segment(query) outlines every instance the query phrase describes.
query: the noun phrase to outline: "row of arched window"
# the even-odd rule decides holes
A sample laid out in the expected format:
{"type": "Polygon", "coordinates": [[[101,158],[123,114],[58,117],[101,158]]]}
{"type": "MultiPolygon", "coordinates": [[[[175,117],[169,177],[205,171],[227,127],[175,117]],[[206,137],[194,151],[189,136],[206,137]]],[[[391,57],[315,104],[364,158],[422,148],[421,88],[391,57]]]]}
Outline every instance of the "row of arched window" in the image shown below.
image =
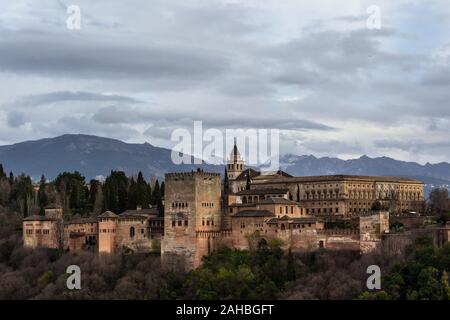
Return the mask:
{"type": "Polygon", "coordinates": [[[243,164],[228,164],[228,170],[241,170],[242,172],[243,168],[243,164]]]}
{"type": "Polygon", "coordinates": [[[175,208],[173,209],[178,208],[178,209],[180,208],[185,209],[183,208],[188,208],[188,203],[186,202],[173,202],[172,204],[172,208],[175,208]]]}
{"type": "Polygon", "coordinates": [[[201,205],[203,207],[214,207],[214,203],[212,202],[202,202],[201,205]]]}
{"type": "Polygon", "coordinates": [[[209,225],[214,226],[214,220],[212,219],[203,219],[202,222],[202,226],[211,226],[209,225]]]}

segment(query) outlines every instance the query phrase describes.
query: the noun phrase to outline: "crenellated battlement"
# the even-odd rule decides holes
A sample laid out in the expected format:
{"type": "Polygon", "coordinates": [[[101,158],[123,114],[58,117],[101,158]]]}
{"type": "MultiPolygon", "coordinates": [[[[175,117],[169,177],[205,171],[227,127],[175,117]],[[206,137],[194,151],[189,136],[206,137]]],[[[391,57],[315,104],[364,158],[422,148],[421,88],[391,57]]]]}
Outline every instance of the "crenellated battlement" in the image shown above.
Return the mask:
{"type": "Polygon", "coordinates": [[[183,172],[167,173],[165,174],[165,178],[166,180],[187,179],[192,179],[196,177],[218,178],[220,178],[220,174],[218,173],[207,172],[201,171],[191,171],[189,172],[183,172]]]}
{"type": "Polygon", "coordinates": [[[196,237],[199,238],[220,238],[222,234],[220,230],[218,231],[196,231],[196,237]]]}
{"type": "Polygon", "coordinates": [[[355,229],[323,229],[321,230],[317,230],[317,234],[320,235],[359,235],[359,230],[355,229]]]}

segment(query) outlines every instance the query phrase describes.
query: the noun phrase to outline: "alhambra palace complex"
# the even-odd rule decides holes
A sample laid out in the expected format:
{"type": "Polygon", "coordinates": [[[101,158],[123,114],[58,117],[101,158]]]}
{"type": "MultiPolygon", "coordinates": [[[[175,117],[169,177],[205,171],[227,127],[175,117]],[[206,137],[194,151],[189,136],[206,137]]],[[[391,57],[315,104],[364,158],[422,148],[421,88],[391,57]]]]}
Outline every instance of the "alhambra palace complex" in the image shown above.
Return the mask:
{"type": "MultiPolygon", "coordinates": [[[[424,200],[424,186],[422,182],[404,178],[338,175],[326,176],[294,177],[282,171],[268,174],[245,168],[244,163],[235,144],[227,164],[227,183],[222,183],[220,174],[197,171],[181,173],[169,173],[165,175],[164,217],[159,217],[156,208],[131,210],[118,214],[107,211],[95,218],[64,221],[61,208],[47,208],[44,216],[30,216],[23,220],[23,238],[25,246],[34,247],[63,248],[69,250],[97,250],[101,254],[115,253],[124,250],[131,252],[145,252],[161,250],[162,261],[168,263],[181,256],[188,269],[200,265],[202,257],[222,246],[238,249],[251,249],[259,245],[277,242],[285,249],[296,251],[316,250],[322,248],[334,250],[357,250],[363,253],[375,250],[386,250],[393,252],[401,250],[419,234],[426,233],[432,236],[437,246],[450,240],[450,227],[419,228],[396,234],[389,232],[390,220],[400,219],[404,213],[422,211],[424,200]],[[375,202],[395,213],[390,219],[388,211],[371,211],[372,206],[375,202]],[[157,249],[155,243],[161,244],[157,249]]],[[[416,214],[405,223],[413,226],[416,220],[422,218],[416,214]]]]}

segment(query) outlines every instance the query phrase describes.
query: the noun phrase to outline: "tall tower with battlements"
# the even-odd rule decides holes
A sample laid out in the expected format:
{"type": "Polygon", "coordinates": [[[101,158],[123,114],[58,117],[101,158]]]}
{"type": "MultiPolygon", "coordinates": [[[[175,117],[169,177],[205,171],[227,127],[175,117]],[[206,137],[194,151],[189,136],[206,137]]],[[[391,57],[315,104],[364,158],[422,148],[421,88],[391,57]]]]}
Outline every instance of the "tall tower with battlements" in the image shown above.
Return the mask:
{"type": "Polygon", "coordinates": [[[221,225],[222,221],[221,198],[221,183],[220,174],[212,173],[208,173],[201,171],[177,173],[169,173],[165,175],[165,198],[164,221],[164,234],[161,251],[163,261],[170,262],[171,258],[181,258],[185,260],[187,268],[194,268],[200,265],[202,257],[208,254],[215,249],[220,236],[221,225]]]}

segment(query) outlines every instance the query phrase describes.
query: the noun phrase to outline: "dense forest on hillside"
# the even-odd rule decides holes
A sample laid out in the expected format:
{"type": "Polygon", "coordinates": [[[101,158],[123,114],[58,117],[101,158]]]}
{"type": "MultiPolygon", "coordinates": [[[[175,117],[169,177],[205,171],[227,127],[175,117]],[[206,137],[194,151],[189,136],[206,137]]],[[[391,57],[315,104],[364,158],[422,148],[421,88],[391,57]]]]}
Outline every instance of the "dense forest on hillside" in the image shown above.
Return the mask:
{"type": "Polygon", "coordinates": [[[4,207],[11,211],[19,212],[24,217],[34,214],[43,214],[44,208],[50,205],[57,205],[63,207],[66,219],[73,215],[85,216],[91,214],[98,214],[104,211],[109,210],[118,214],[128,209],[136,209],[137,205],[145,209],[152,205],[157,206],[162,214],[162,201],[164,194],[164,181],[160,184],[158,180],[154,178],[148,183],[140,172],[134,177],[127,177],[123,171],[111,171],[109,176],[104,181],[92,180],[88,181],[78,172],[62,172],[52,181],[47,181],[43,175],[37,189],[33,184],[30,177],[23,174],[15,177],[11,171],[8,176],[0,163],[0,206],[4,207]]]}

